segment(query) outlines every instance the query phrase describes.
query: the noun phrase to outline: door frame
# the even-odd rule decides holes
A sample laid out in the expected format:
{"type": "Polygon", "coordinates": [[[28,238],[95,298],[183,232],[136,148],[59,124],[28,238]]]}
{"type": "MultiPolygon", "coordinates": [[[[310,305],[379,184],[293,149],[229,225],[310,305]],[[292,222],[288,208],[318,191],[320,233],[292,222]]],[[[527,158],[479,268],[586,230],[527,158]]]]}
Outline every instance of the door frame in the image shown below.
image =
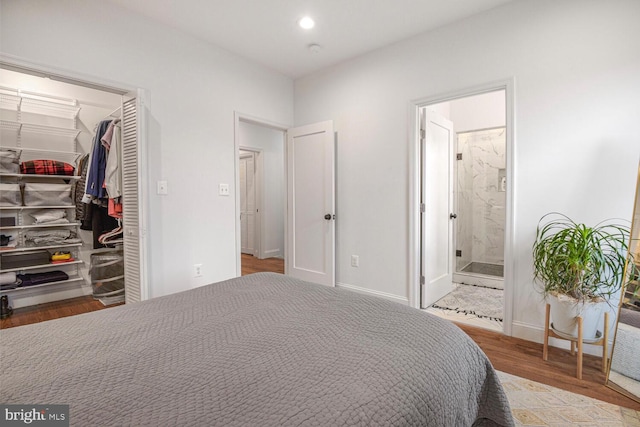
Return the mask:
{"type": "Polygon", "coordinates": [[[110,80],[40,63],[36,63],[10,54],[0,53],[0,66],[10,70],[34,75],[54,80],[122,95],[129,95],[138,99],[137,141],[139,158],[138,183],[138,207],[139,219],[138,228],[140,243],[139,264],[140,300],[143,301],[153,297],[149,284],[150,280],[149,258],[150,238],[148,231],[149,222],[148,213],[150,209],[149,193],[148,141],[146,121],[146,107],[148,99],[148,94],[147,90],[138,86],[124,82],[110,80]]]}
{"type": "Polygon", "coordinates": [[[515,175],[515,155],[516,149],[514,137],[515,133],[515,77],[500,80],[462,89],[420,98],[410,101],[409,108],[409,171],[410,175],[409,186],[409,306],[420,309],[420,268],[421,262],[420,233],[420,141],[419,120],[420,108],[434,104],[500,90],[505,90],[506,120],[506,151],[505,155],[507,187],[506,196],[506,214],[504,260],[504,310],[503,331],[506,336],[512,336],[513,302],[514,296],[515,201],[516,194],[515,175]]]}
{"type": "MultiPolygon", "coordinates": [[[[286,125],[236,111],[234,113],[234,164],[235,186],[235,213],[236,235],[235,249],[236,257],[236,276],[241,277],[241,236],[239,179],[240,181],[239,173],[240,149],[252,151],[256,151],[257,149],[240,145],[240,121],[280,131],[283,133],[283,138],[284,168],[283,175],[286,188],[287,170],[286,172],[287,146],[286,142],[287,134],[287,130],[293,126],[286,125]]],[[[287,255],[287,230],[285,225],[284,229],[284,253],[285,273],[288,264],[287,255]]],[[[286,197],[284,197],[284,218],[285,224],[288,218],[287,203],[286,197]]],[[[260,197],[260,210],[263,210],[262,201],[263,197],[260,197]]],[[[261,233],[263,227],[259,226],[261,233]]],[[[262,235],[260,239],[262,242],[262,235]]]]}

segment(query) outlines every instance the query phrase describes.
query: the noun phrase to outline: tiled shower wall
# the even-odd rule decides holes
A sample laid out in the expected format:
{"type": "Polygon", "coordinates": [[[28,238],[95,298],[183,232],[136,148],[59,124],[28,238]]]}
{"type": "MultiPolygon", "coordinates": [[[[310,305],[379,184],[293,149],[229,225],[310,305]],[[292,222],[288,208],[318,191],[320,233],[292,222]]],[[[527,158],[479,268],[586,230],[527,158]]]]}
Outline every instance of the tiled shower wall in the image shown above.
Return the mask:
{"type": "Polygon", "coordinates": [[[506,144],[505,127],[493,129],[458,133],[457,152],[462,154],[462,159],[457,161],[457,210],[456,249],[462,251],[462,256],[457,258],[455,270],[459,271],[471,262],[477,262],[504,265],[505,201],[505,148],[506,144]]]}

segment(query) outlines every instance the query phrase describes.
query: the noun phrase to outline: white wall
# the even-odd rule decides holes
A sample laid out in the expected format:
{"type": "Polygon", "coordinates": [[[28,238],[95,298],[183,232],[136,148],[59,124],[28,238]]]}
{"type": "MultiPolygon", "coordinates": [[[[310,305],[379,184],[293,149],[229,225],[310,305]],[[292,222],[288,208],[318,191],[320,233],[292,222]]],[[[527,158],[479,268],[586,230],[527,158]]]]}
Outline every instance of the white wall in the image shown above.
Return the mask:
{"type": "Polygon", "coordinates": [[[236,276],[235,226],[235,186],[234,110],[277,123],[291,123],[293,119],[293,84],[291,79],[172,29],[155,23],[109,3],[77,0],[62,1],[2,0],[0,22],[1,52],[49,67],[67,70],[74,75],[87,75],[102,81],[112,81],[146,89],[148,96],[147,125],[149,141],[149,201],[150,284],[153,297],[236,276]],[[168,182],[168,196],[155,195],[155,182],[162,179],[168,182]],[[217,196],[217,183],[227,183],[231,185],[230,197],[217,196]],[[202,263],[203,278],[193,278],[193,266],[202,263]]]}
{"type": "Polygon", "coordinates": [[[408,298],[409,231],[408,227],[410,144],[408,129],[410,101],[452,92],[511,77],[515,77],[515,232],[514,335],[540,339],[544,316],[542,299],[532,286],[531,248],[538,219],[548,211],[560,211],[588,224],[610,217],[630,218],[639,156],[640,109],[640,1],[540,0],[518,1],[360,57],[295,81],[295,125],[334,118],[338,138],[337,149],[338,223],[337,282],[408,298]],[[360,268],[350,268],[349,255],[360,255],[360,268]]]}
{"type": "Polygon", "coordinates": [[[504,91],[493,92],[457,99],[450,102],[450,119],[454,125],[455,133],[505,126],[506,114],[506,100],[504,91]]]}
{"type": "Polygon", "coordinates": [[[284,210],[284,196],[285,192],[284,173],[284,133],[278,130],[240,120],[239,125],[239,146],[247,148],[253,148],[261,150],[263,173],[263,185],[262,200],[263,208],[261,213],[262,219],[261,233],[262,237],[260,258],[279,257],[284,256],[284,225],[285,221],[284,210]]]}

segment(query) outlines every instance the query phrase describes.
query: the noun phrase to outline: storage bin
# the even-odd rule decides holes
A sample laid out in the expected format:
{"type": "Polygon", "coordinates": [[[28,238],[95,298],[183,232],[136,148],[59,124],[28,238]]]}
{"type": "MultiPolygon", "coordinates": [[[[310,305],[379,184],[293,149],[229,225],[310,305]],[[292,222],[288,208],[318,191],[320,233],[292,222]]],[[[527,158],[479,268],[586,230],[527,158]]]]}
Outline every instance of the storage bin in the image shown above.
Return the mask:
{"type": "Polygon", "coordinates": [[[71,193],[71,184],[39,183],[25,183],[24,188],[24,202],[25,206],[55,206],[70,205],[72,204],[71,193]]]}
{"type": "Polygon", "coordinates": [[[22,204],[21,196],[20,185],[16,183],[0,183],[0,206],[21,206],[22,204]]]}
{"type": "Polygon", "coordinates": [[[11,269],[50,264],[50,255],[48,251],[41,250],[27,253],[14,253],[2,254],[0,257],[3,269],[11,269]]]}
{"type": "Polygon", "coordinates": [[[17,150],[4,149],[0,149],[0,173],[4,173],[15,174],[19,173],[19,154],[17,150]]]}
{"type": "Polygon", "coordinates": [[[94,298],[110,297],[124,293],[124,259],[122,251],[109,252],[96,254],[91,254],[91,265],[90,274],[94,298]]]}

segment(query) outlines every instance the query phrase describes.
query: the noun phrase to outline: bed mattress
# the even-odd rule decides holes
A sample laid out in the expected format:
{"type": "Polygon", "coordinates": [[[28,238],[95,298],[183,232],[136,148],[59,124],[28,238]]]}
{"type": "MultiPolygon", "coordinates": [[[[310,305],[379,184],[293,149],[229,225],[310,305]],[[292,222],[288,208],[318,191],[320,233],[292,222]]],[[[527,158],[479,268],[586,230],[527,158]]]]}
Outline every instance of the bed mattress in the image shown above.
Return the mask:
{"type": "Polygon", "coordinates": [[[0,402],[7,404],[70,404],[70,425],[121,426],[439,426],[513,426],[508,402],[493,367],[478,346],[455,325],[424,312],[396,303],[346,290],[320,286],[273,273],[258,273],[139,303],[2,331],[0,402]]]}

